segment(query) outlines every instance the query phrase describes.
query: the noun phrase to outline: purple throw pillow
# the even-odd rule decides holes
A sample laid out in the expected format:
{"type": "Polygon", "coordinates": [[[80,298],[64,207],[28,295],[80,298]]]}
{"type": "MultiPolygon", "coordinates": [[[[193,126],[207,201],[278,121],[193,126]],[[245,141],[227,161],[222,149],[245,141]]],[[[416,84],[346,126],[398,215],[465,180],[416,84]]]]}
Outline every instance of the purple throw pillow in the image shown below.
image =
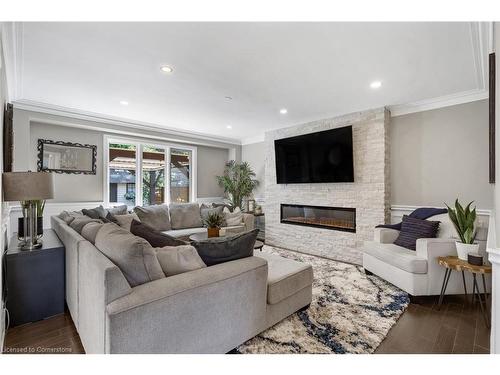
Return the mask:
{"type": "Polygon", "coordinates": [[[394,244],[400,246],[407,248],[411,250],[416,250],[416,240],[420,238],[434,238],[436,237],[440,222],[438,221],[432,221],[413,218],[404,214],[401,228],[400,233],[394,244]]]}

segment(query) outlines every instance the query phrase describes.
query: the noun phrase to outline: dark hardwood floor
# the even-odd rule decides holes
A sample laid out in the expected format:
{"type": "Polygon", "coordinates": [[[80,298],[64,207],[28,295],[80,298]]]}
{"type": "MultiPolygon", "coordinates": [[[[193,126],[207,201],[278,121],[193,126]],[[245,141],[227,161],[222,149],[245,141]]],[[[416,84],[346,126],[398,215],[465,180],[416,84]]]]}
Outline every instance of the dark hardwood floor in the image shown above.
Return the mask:
{"type": "MultiPolygon", "coordinates": [[[[446,296],[442,308],[438,309],[437,302],[439,297],[431,297],[419,298],[417,303],[411,303],[407,310],[393,327],[386,338],[377,349],[375,353],[386,354],[400,353],[413,354],[424,354],[428,353],[445,354],[455,353],[460,354],[488,354],[490,345],[490,330],[486,326],[477,301],[473,306],[470,300],[466,301],[464,296],[457,295],[455,296],[446,296]]],[[[491,311],[489,300],[488,302],[488,311],[491,311]]]]}
{"type": "MultiPolygon", "coordinates": [[[[485,354],[489,353],[490,330],[486,328],[478,304],[473,305],[462,296],[446,296],[443,306],[438,311],[437,304],[437,297],[420,298],[417,302],[411,303],[407,310],[393,327],[386,338],[377,349],[376,353],[394,354],[399,353],[415,354],[426,353],[436,353],[485,354]]],[[[69,313],[66,313],[41,321],[11,328],[7,331],[4,353],[85,353],[69,313]]]]}

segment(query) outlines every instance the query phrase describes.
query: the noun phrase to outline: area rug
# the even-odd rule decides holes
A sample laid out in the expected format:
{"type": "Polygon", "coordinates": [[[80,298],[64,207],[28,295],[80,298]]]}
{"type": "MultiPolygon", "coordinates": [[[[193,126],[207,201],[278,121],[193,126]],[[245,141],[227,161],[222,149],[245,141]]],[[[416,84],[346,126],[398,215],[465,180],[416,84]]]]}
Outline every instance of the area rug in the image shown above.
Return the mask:
{"type": "Polygon", "coordinates": [[[367,276],[362,267],[286,250],[265,246],[263,251],[278,254],[282,256],[311,264],[314,272],[313,299],[309,309],[296,313],[275,325],[237,348],[235,352],[242,353],[268,354],[277,353],[285,354],[294,353],[373,353],[410,303],[408,294],[376,276],[367,276]]]}

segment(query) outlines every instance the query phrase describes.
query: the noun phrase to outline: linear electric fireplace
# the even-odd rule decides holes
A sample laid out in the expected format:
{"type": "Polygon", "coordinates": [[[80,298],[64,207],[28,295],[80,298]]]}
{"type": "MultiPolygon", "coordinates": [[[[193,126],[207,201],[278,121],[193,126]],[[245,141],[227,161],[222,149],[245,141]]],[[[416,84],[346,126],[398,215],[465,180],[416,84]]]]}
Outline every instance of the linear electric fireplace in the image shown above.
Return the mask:
{"type": "Polygon", "coordinates": [[[281,212],[280,219],[281,223],[292,224],[306,226],[310,226],[341,231],[356,232],[356,208],[333,207],[285,204],[281,204],[281,212]]]}

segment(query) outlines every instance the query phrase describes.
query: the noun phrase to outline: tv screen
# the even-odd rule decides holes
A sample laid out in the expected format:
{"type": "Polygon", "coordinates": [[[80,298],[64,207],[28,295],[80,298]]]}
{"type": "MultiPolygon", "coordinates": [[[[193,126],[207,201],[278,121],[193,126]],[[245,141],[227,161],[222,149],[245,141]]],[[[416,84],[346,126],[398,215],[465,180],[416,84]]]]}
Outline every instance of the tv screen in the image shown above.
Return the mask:
{"type": "Polygon", "coordinates": [[[352,132],[352,126],[339,128],[288,138],[275,140],[275,153],[277,180],[277,184],[302,183],[354,182],[352,132]]]}

